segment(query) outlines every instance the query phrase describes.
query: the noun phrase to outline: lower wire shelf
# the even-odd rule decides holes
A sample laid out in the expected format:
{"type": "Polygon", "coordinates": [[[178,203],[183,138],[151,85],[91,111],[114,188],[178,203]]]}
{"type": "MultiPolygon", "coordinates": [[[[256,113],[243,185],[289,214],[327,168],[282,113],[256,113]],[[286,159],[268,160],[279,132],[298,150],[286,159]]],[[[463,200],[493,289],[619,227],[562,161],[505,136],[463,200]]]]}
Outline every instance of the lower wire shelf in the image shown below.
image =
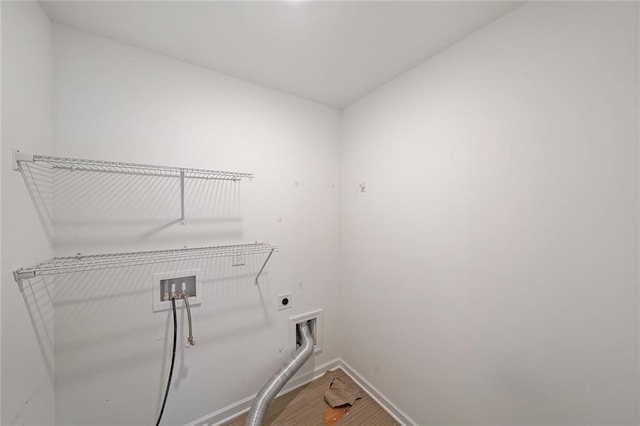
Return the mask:
{"type": "Polygon", "coordinates": [[[21,268],[14,271],[14,278],[19,284],[22,280],[43,276],[102,270],[106,269],[127,267],[151,264],[207,258],[257,254],[268,254],[254,281],[258,285],[258,279],[264,269],[272,254],[278,250],[276,246],[266,243],[257,243],[252,243],[177,249],[104,254],[92,255],[80,255],[65,257],[57,257],[31,268],[21,268]]]}

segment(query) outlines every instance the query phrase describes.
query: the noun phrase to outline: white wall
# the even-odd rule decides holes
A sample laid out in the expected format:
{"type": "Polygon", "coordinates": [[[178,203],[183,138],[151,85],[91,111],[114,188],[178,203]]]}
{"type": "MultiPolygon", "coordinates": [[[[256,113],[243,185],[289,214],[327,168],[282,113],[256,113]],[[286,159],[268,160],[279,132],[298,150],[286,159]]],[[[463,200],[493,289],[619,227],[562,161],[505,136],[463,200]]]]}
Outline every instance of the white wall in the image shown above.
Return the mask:
{"type": "MultiPolygon", "coordinates": [[[[0,414],[2,411],[2,291],[0,291],[0,414]]],[[[1,103],[2,95],[2,68],[0,65],[0,145],[1,147],[2,124],[2,101],[1,103]]],[[[2,228],[1,224],[2,212],[2,187],[0,184],[0,259],[2,258],[2,228]]],[[[0,2],[0,59],[2,56],[2,5],[0,2]]],[[[3,158],[2,153],[0,148],[0,173],[2,173],[2,162],[3,158]]],[[[0,277],[2,276],[2,263],[0,260],[0,277]]],[[[1,420],[1,414],[0,415],[0,422],[1,420]]]]}
{"type": "MultiPolygon", "coordinates": [[[[199,267],[205,271],[204,304],[194,309],[196,348],[180,349],[165,424],[182,424],[256,392],[288,354],[287,317],[319,307],[325,310],[325,345],[306,369],[341,355],[420,424],[637,424],[638,330],[638,104],[637,6],[633,4],[528,4],[357,102],[340,116],[340,112],[145,51],[60,26],[54,26],[54,118],[51,130],[51,27],[37,3],[2,3],[2,205],[2,254],[2,424],[52,424],[54,416],[53,370],[56,374],[55,420],[60,424],[148,424],[155,419],[168,367],[169,313],[151,313],[151,274],[169,269],[199,267]],[[54,223],[40,219],[21,176],[8,168],[7,152],[14,147],[41,153],[52,152],[61,155],[256,172],[253,182],[188,188],[186,225],[175,224],[177,193],[158,181],[71,178],[66,186],[58,175],[54,223]],[[71,276],[55,281],[55,365],[53,359],[52,282],[33,281],[20,294],[10,270],[49,258],[53,224],[57,255],[264,240],[280,246],[257,289],[251,282],[261,259],[250,257],[241,269],[223,259],[71,276]],[[293,290],[295,310],[276,312],[275,295],[293,290]]],[[[179,311],[180,339],[184,339],[184,314],[179,311]]]]}
{"type": "Polygon", "coordinates": [[[54,420],[53,347],[53,303],[47,283],[35,280],[31,283],[25,283],[24,292],[20,292],[12,276],[12,270],[20,266],[27,266],[52,256],[51,244],[20,174],[11,170],[11,148],[18,148],[45,153],[51,153],[52,115],[52,43],[51,26],[48,19],[37,2],[3,2],[2,7],[2,202],[3,208],[1,222],[2,280],[1,287],[2,387],[2,413],[0,423],[10,425],[52,424],[54,420]]]}
{"type": "MultiPolygon", "coordinates": [[[[56,282],[55,326],[56,386],[56,421],[60,424],[149,424],[155,421],[168,367],[170,313],[152,313],[151,275],[173,268],[201,267],[204,271],[204,303],[193,310],[196,348],[180,349],[164,424],[183,424],[255,393],[291,352],[288,339],[288,316],[318,308],[324,308],[324,349],[307,366],[305,370],[339,356],[335,338],[339,331],[335,294],[338,284],[338,194],[340,131],[339,111],[165,57],[55,24],[54,31],[54,146],[57,155],[254,172],[255,180],[237,185],[206,186],[187,190],[187,224],[171,223],[179,216],[177,181],[166,187],[156,180],[117,180],[107,177],[56,179],[55,229],[57,254],[105,252],[143,248],[173,248],[258,240],[277,244],[281,251],[273,256],[257,288],[252,281],[263,257],[247,259],[245,268],[232,268],[228,259],[134,268],[67,277],[56,282]],[[276,312],[276,295],[290,291],[294,293],[294,309],[276,312]]],[[[180,342],[184,342],[184,314],[179,312],[180,342]]]]}
{"type": "Polygon", "coordinates": [[[638,424],[638,120],[637,6],[632,3],[529,3],[348,107],[344,114],[342,273],[344,299],[342,323],[350,325],[339,346],[343,357],[420,424],[638,424]],[[367,193],[359,192],[360,181],[366,181],[367,193]]]}

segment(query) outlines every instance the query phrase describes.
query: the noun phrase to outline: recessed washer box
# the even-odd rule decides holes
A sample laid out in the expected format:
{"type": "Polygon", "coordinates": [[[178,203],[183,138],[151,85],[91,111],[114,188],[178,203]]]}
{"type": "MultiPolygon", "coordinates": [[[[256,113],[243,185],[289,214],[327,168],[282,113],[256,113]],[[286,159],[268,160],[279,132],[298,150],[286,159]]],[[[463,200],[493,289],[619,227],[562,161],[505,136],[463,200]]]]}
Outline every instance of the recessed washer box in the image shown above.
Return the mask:
{"type": "Polygon", "coordinates": [[[182,297],[182,283],[185,283],[185,287],[189,298],[189,303],[191,307],[196,306],[201,304],[201,282],[198,278],[202,269],[191,269],[189,270],[183,270],[157,273],[153,274],[152,282],[153,286],[153,311],[157,312],[171,309],[171,290],[172,284],[175,285],[176,297],[176,308],[183,307],[184,303],[182,297]]]}

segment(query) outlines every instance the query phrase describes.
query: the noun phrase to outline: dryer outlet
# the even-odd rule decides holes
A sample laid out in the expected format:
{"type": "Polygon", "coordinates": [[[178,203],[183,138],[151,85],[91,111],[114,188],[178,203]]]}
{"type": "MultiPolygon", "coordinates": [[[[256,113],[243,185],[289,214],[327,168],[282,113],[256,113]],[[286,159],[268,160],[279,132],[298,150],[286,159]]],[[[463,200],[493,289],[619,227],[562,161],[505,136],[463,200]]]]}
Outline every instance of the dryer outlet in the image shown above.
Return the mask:
{"type": "Polygon", "coordinates": [[[314,342],[314,352],[317,353],[322,351],[323,339],[323,333],[322,310],[318,309],[310,312],[292,317],[290,317],[289,338],[289,342],[292,353],[297,349],[297,343],[298,339],[297,332],[297,325],[301,323],[307,322],[309,326],[314,342]]]}

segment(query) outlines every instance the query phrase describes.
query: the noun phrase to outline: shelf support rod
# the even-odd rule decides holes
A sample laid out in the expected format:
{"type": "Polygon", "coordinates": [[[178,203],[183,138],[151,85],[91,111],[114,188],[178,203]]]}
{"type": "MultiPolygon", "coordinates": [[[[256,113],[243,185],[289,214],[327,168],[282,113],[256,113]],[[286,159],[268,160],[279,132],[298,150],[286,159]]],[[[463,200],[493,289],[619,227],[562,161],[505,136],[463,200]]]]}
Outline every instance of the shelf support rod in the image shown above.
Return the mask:
{"type": "Polygon", "coordinates": [[[259,278],[267,264],[275,249],[272,248],[265,260],[264,264],[262,266],[256,276],[255,281],[255,285],[258,285],[259,283],[259,278]]]}
{"type": "Polygon", "coordinates": [[[180,169],[180,183],[181,203],[181,215],[180,219],[182,224],[184,225],[185,217],[185,208],[184,203],[185,205],[184,194],[184,169],[180,169]]]}

